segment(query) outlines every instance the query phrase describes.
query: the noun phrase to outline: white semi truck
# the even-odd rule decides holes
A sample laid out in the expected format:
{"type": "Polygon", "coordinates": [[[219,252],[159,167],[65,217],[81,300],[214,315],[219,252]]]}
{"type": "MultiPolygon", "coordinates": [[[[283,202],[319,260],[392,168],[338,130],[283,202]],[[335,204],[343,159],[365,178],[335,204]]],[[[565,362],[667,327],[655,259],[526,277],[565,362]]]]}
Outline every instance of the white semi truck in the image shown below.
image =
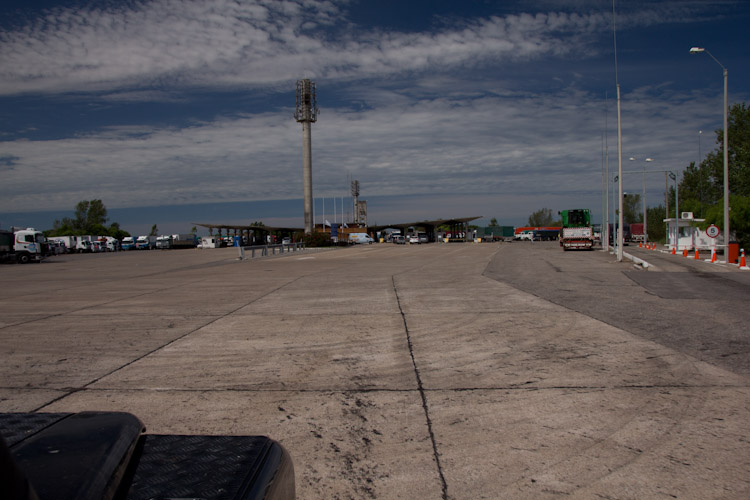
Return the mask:
{"type": "Polygon", "coordinates": [[[32,228],[9,231],[0,231],[0,258],[7,260],[15,259],[20,263],[25,263],[33,261],[41,262],[47,252],[47,246],[46,239],[42,232],[32,228]]]}
{"type": "Polygon", "coordinates": [[[156,236],[149,236],[143,235],[138,237],[136,240],[135,247],[137,249],[144,249],[148,250],[156,248],[156,236]]]}

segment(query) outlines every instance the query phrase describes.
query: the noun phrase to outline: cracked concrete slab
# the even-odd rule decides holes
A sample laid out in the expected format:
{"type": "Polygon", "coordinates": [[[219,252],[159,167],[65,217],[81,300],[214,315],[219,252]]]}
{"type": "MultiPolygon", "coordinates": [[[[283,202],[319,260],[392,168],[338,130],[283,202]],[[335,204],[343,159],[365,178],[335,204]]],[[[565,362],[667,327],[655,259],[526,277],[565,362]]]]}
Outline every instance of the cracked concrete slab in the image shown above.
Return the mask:
{"type": "MultiPolygon", "coordinates": [[[[237,262],[235,249],[177,252],[135,252],[102,256],[75,256],[35,266],[7,266],[9,286],[26,286],[30,304],[0,293],[0,357],[0,408],[4,411],[130,411],[142,419],[151,433],[264,434],[280,441],[293,455],[299,498],[640,498],[747,498],[750,491],[749,401],[748,376],[709,363],[486,276],[489,263],[503,269],[503,244],[398,246],[385,244],[331,251],[303,253],[237,262]],[[136,276],[148,285],[139,292],[128,287],[136,276]],[[77,297],[60,294],[72,285],[77,297]]],[[[546,269],[564,283],[561,275],[580,265],[588,282],[605,295],[609,279],[626,283],[634,295],[645,293],[615,265],[587,261],[585,253],[563,253],[566,262],[546,269]]],[[[535,244],[533,258],[551,248],[535,244]]]]}

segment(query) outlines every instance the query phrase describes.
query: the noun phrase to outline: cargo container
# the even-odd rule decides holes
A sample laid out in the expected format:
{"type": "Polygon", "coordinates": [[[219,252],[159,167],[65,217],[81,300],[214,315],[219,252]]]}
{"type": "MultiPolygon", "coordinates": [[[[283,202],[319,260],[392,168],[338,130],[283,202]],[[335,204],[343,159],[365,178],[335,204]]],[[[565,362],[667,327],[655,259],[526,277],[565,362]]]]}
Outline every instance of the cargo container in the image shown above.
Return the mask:
{"type": "Polygon", "coordinates": [[[630,241],[637,242],[644,242],[645,240],[644,227],[644,223],[631,223],[630,226],[630,241]]]}
{"type": "Polygon", "coordinates": [[[191,233],[185,233],[183,234],[175,234],[171,235],[171,247],[176,249],[179,248],[196,248],[198,244],[198,240],[197,236],[191,233]]]}

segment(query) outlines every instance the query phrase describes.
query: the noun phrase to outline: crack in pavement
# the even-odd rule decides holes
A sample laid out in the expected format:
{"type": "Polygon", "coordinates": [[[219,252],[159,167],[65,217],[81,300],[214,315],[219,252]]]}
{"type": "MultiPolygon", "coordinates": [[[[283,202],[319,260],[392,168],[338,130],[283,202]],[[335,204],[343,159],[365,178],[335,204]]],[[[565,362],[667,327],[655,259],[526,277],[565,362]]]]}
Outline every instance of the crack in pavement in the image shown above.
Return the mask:
{"type": "Polygon", "coordinates": [[[447,483],[442,468],[434,432],[428,404],[420,373],[415,359],[412,342],[407,322],[406,316],[403,310],[397,288],[395,282],[395,276],[392,276],[392,280],[393,288],[403,323],[406,335],[409,352],[414,370],[425,416],[429,434],[433,450],[433,457],[436,463],[437,469],[441,482],[443,500],[448,500],[447,489],[447,483]]]}

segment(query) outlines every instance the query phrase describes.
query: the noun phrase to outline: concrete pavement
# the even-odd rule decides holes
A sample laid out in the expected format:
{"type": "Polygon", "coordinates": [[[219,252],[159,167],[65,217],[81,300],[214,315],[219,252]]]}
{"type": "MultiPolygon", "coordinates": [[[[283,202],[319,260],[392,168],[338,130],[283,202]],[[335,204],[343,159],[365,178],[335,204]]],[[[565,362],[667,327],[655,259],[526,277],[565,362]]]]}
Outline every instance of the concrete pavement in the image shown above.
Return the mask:
{"type": "Polygon", "coordinates": [[[136,413],[154,433],[263,434],[281,441],[294,458],[298,498],[601,498],[746,498],[750,495],[749,398],[748,379],[483,276],[490,261],[504,258],[502,244],[435,244],[418,246],[376,245],[321,252],[312,251],[241,262],[233,249],[137,252],[62,257],[37,265],[1,267],[5,287],[0,292],[0,411],[118,410],[136,413]]]}

